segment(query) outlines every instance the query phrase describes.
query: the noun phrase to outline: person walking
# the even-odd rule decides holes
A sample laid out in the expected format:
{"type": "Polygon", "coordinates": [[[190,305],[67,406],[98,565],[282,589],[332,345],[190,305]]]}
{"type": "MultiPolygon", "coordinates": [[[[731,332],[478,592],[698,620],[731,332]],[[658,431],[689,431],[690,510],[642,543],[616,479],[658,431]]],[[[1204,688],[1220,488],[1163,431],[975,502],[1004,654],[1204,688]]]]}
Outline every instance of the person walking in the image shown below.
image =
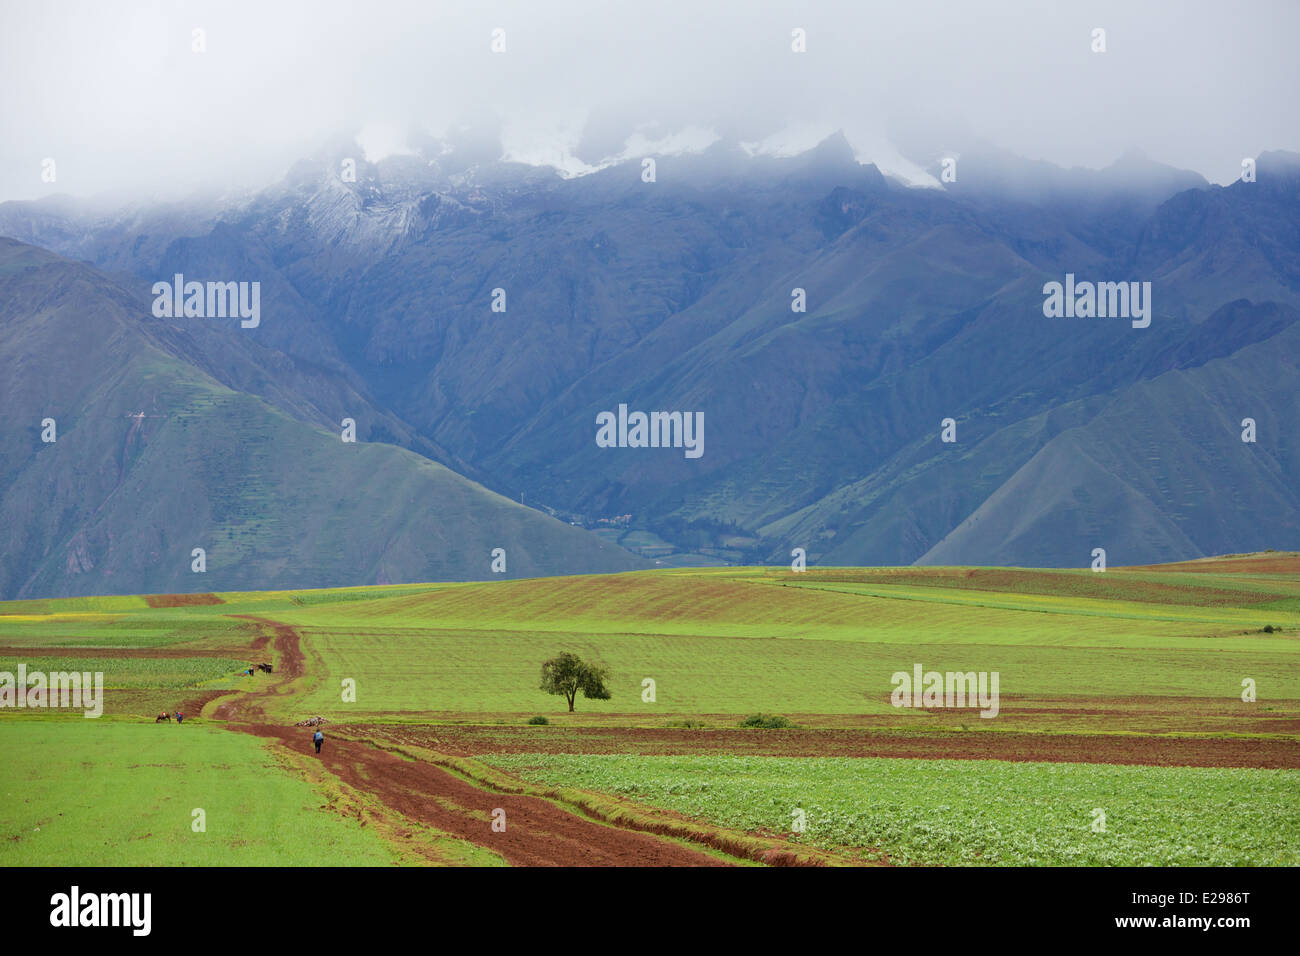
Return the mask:
{"type": "Polygon", "coordinates": [[[320,754],[324,738],[324,736],[321,730],[317,729],[313,736],[313,740],[315,748],[315,753],[320,754]]]}
{"type": "Polygon", "coordinates": [[[175,718],[177,723],[179,724],[183,723],[184,714],[178,710],[175,713],[175,718]]]}

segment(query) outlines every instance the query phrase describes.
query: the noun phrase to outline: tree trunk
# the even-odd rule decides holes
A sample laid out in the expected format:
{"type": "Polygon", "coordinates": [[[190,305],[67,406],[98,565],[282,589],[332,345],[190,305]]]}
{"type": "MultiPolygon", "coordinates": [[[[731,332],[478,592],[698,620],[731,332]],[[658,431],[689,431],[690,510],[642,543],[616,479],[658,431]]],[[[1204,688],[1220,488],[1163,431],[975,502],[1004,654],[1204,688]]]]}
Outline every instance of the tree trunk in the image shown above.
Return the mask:
{"type": "Polygon", "coordinates": [[[574,712],[574,705],[575,695],[568,698],[568,708],[570,713],[574,712]]]}

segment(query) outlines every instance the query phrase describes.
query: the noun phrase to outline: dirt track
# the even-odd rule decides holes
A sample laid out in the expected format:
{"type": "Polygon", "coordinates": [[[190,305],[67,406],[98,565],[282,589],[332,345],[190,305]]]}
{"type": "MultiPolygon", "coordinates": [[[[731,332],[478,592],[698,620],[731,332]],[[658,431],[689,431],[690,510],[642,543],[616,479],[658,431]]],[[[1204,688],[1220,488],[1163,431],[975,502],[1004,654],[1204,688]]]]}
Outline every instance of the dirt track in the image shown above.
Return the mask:
{"type": "MultiPolygon", "coordinates": [[[[385,806],[407,818],[497,852],[513,865],[550,866],[728,866],[726,861],[674,841],[590,821],[541,798],[498,794],[475,786],[432,764],[412,761],[363,743],[332,738],[327,724],[321,763],[348,785],[376,796],[385,806]],[[505,810],[506,832],[492,832],[492,811],[497,808],[505,810]]],[[[293,750],[312,754],[311,729],[285,726],[268,720],[262,705],[266,697],[292,694],[292,683],[304,673],[304,658],[296,631],[287,625],[251,616],[240,616],[272,630],[280,660],[273,679],[254,692],[217,707],[214,717],[227,720],[232,728],[277,740],[293,750]]]]}

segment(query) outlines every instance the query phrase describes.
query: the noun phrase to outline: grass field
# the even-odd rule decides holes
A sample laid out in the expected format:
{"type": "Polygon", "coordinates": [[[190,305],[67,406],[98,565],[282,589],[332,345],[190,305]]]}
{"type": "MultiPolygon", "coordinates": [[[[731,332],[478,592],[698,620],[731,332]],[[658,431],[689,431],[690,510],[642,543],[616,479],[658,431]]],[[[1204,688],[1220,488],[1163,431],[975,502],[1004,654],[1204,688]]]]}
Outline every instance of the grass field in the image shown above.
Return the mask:
{"type": "Polygon", "coordinates": [[[6,772],[0,809],[0,865],[174,866],[227,865],[276,865],[288,858],[301,865],[386,865],[399,859],[389,845],[345,816],[319,812],[324,799],[303,781],[286,772],[261,741],[213,726],[159,726],[87,720],[79,722],[0,722],[0,750],[4,751],[6,772]],[[194,832],[194,809],[204,810],[206,832],[194,832]]]}
{"type": "MultiPolygon", "coordinates": [[[[101,671],[105,677],[104,717],[90,721],[68,711],[0,710],[8,777],[33,781],[0,797],[0,864],[27,864],[71,857],[86,862],[439,862],[492,864],[538,860],[554,819],[510,849],[480,835],[495,796],[460,785],[453,799],[438,790],[453,785],[428,767],[415,773],[404,747],[483,760],[537,786],[577,788],[710,825],[895,863],[996,864],[1295,864],[1300,828],[1300,556],[1270,553],[1169,567],[1091,571],[963,568],[830,569],[692,568],[604,576],[296,591],[82,598],[0,603],[0,669],[101,671]],[[891,705],[892,674],[927,670],[999,673],[999,715],[985,720],[973,708],[899,708],[891,705]],[[564,649],[609,665],[611,700],[578,699],[576,712],[537,689],[541,662],[564,649]],[[314,713],[329,717],[332,736],[390,751],[350,750],[325,763],[304,759],[305,733],[268,741],[224,727],[235,715],[265,738],[314,713]],[[758,712],[784,715],[796,725],[791,731],[737,731],[742,717],[758,712]],[[189,804],[209,809],[206,842],[188,831],[189,804]],[[152,715],[182,706],[191,717],[183,728],[152,725],[152,715]],[[796,805],[809,811],[808,832],[790,835],[789,812],[796,805]],[[276,675],[241,676],[248,663],[274,660],[276,675]],[[1095,806],[1107,812],[1107,833],[1088,829],[1095,806]],[[222,826],[242,815],[258,819],[238,835],[222,826]],[[546,715],[550,727],[525,727],[532,715],[546,715]],[[404,779],[414,796],[377,779],[404,779]]],[[[609,845],[608,860],[635,859],[639,849],[609,845]]]]}
{"type": "Polygon", "coordinates": [[[1173,696],[1235,699],[1248,676],[1271,699],[1300,700],[1300,645],[1293,637],[1259,633],[1265,626],[1300,629],[1300,588],[1295,581],[1241,581],[1228,575],[1191,576],[1172,584],[1157,573],[1115,572],[1102,588],[1089,571],[1006,575],[1017,584],[1027,578],[1035,590],[1003,591],[950,586],[965,579],[931,575],[934,585],[920,588],[915,570],[893,585],[889,574],[858,573],[870,585],[830,572],[797,575],[754,569],[712,569],[449,587],[418,593],[282,611],[278,618],[300,627],[319,658],[321,680],[305,703],[318,709],[333,704],[342,677],[358,682],[357,712],[432,711],[520,712],[546,709],[534,686],[538,664],[561,649],[604,660],[613,671],[613,700],[582,703],[584,712],[655,715],[776,710],[800,714],[900,714],[888,705],[891,674],[920,662],[928,668],[1001,672],[1001,693],[1012,699],[1173,696]],[[656,681],[655,703],[640,700],[644,678],[656,681]],[[1224,595],[1237,596],[1242,606],[1223,605],[1224,595]],[[1058,596],[1040,593],[1050,583],[1061,589],[1058,596]]]}

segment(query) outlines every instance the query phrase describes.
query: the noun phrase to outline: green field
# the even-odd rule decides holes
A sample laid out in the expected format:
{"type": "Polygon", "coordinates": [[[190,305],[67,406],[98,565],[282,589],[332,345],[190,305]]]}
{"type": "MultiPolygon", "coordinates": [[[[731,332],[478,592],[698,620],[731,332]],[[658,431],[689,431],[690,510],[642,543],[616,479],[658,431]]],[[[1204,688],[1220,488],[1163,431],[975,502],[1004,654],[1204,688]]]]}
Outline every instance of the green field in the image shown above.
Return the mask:
{"type": "Polygon", "coordinates": [[[53,657],[33,655],[24,657],[0,656],[0,671],[16,672],[20,663],[25,664],[28,671],[38,670],[46,673],[70,671],[103,673],[105,688],[164,688],[173,689],[217,686],[223,688],[236,686],[233,676],[239,671],[242,661],[207,657],[179,658],[99,658],[92,656],[67,656],[53,657]]]}
{"type": "Polygon", "coordinates": [[[534,781],[611,793],[740,830],[790,832],[795,808],[806,812],[806,830],[790,838],[826,848],[854,847],[901,864],[950,865],[1227,866],[1300,864],[1300,771],[1142,767],[985,761],[604,755],[526,755],[491,757],[492,764],[534,781]],[[1106,832],[1092,832],[1096,808],[1104,810],[1106,832]]]}
{"type": "Polygon", "coordinates": [[[5,755],[5,780],[0,785],[0,866],[27,865],[129,866],[220,866],[305,865],[388,865],[399,858],[381,839],[342,815],[319,812],[326,798],[284,768],[261,741],[209,725],[144,725],[102,720],[72,722],[0,721],[0,749],[5,755]],[[206,832],[193,832],[194,809],[204,810],[206,832]]]}
{"type": "MultiPolygon", "coordinates": [[[[133,864],[427,862],[500,863],[474,822],[456,838],[389,808],[369,830],[360,824],[375,769],[341,784],[317,764],[221,726],[218,705],[259,694],[259,712],[282,728],[310,714],[326,715],[334,732],[400,751],[404,741],[484,761],[539,786],[609,795],[647,814],[666,811],[742,834],[789,835],[791,809],[806,809],[810,827],[794,843],[897,864],[1296,864],[1300,831],[1300,557],[1268,555],[1179,569],[1054,570],[931,568],[853,569],[694,568],[599,576],[276,592],[230,592],[198,598],[101,597],[0,603],[0,669],[103,671],[107,690],[103,718],[85,721],[77,711],[0,711],[8,779],[30,781],[0,796],[0,865],[66,861],[133,864]],[[918,664],[926,670],[999,673],[1001,701],[995,720],[973,710],[897,708],[890,703],[891,675],[918,664]],[[576,712],[537,689],[541,662],[563,650],[609,665],[611,700],[578,699],[576,712]],[[304,674],[274,694],[270,676],[241,677],[247,662],[282,659],[272,627],[290,628],[304,655],[304,674]],[[759,712],[786,715],[796,729],[707,747],[691,728],[733,733],[742,717],[759,712]],[[189,700],[185,727],[152,724],[152,715],[189,700]],[[908,751],[905,741],[923,738],[946,747],[935,760],[908,751]],[[189,811],[208,809],[208,834],[189,832],[189,811]],[[1096,807],[1107,812],[1107,832],[1088,829],[1096,807]],[[871,741],[889,741],[896,756],[872,756],[871,741]],[[531,715],[547,715],[551,728],[524,727],[531,715]],[[343,681],[355,682],[356,702],[343,701],[343,681]],[[642,700],[646,678],[655,681],[655,700],[642,700]],[[1243,682],[1254,684],[1257,700],[1243,700],[1243,682]]],[[[486,792],[463,809],[473,821],[484,820],[494,797],[486,792]]]]}
{"type": "MultiPolygon", "coordinates": [[[[341,709],[366,717],[399,712],[522,712],[547,709],[534,679],[541,661],[562,649],[602,659],[613,671],[613,699],[583,703],[582,711],[597,714],[744,713],[761,710],[833,715],[889,714],[890,675],[921,662],[926,668],[1000,672],[1001,693],[1012,700],[1072,696],[1237,698],[1244,678],[1255,680],[1262,701],[1300,700],[1300,583],[1288,578],[1127,571],[1008,573],[1025,577],[1018,590],[975,590],[965,580],[914,570],[794,573],[728,568],[485,583],[303,592],[250,592],[219,595],[226,603],[182,608],[149,608],[140,597],[8,603],[0,614],[0,645],[99,647],[201,646],[249,631],[233,614],[268,616],[299,628],[314,659],[311,693],[299,703],[308,710],[341,709]],[[344,677],[357,681],[357,702],[343,706],[339,688],[344,677]],[[644,678],[656,681],[655,703],[640,700],[644,678]]],[[[110,668],[133,680],[125,661],[110,668]]]]}
{"type": "Polygon", "coordinates": [[[898,714],[888,703],[891,675],[920,661],[926,668],[1001,672],[1001,693],[1014,698],[1173,696],[1236,699],[1247,676],[1271,699],[1300,700],[1300,588],[1294,580],[1269,583],[1265,594],[1224,574],[1160,590],[1161,604],[1145,600],[1141,586],[1160,575],[1113,571],[1105,584],[1126,599],[1096,595],[1099,583],[1089,571],[1050,573],[1062,594],[974,591],[954,587],[823,582],[818,574],[797,575],[754,569],[709,569],[444,587],[421,593],[275,611],[275,618],[299,626],[319,657],[320,681],[304,704],[310,708],[337,707],[339,680],[357,680],[357,712],[412,711],[521,712],[546,708],[533,685],[540,662],[562,649],[604,660],[614,673],[613,700],[583,702],[582,709],[593,714],[742,713],[760,710],[829,715],[898,714]],[[1216,603],[1224,592],[1261,602],[1235,607],[1216,603]],[[656,680],[656,703],[641,702],[644,678],[656,680]],[[1253,633],[1267,626],[1285,627],[1290,635],[1253,633]]]}

